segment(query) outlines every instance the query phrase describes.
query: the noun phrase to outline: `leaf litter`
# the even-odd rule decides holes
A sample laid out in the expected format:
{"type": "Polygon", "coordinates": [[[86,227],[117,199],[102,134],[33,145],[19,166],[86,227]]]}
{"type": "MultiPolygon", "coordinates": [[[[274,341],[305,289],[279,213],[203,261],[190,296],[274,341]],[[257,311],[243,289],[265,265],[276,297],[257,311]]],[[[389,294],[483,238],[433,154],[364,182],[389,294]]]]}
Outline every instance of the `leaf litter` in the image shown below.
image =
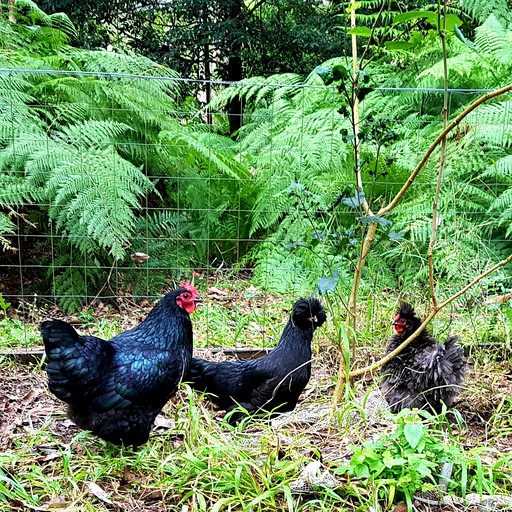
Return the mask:
{"type": "MultiPolygon", "coordinates": [[[[63,457],[63,450],[68,449],[77,454],[91,449],[85,440],[98,444],[92,436],[87,436],[79,443],[74,441],[80,431],[65,415],[65,406],[47,391],[45,374],[39,369],[13,365],[2,368],[0,383],[3,394],[0,404],[0,451],[16,453],[20,446],[25,445],[30,453],[24,455],[23,465],[36,464],[51,474],[54,470],[51,463],[63,457]],[[51,435],[35,444],[32,440],[40,429],[49,431],[51,435]]],[[[479,393],[464,392],[456,406],[467,422],[466,448],[485,445],[489,442],[490,435],[488,422],[494,409],[503,397],[512,395],[512,377],[504,373],[491,373],[481,370],[471,372],[467,382],[478,383],[479,393]]],[[[159,510],[163,499],[162,490],[148,488],[147,477],[140,477],[126,467],[121,474],[117,475],[118,481],[115,485],[108,478],[106,487],[102,481],[86,481],[82,491],[90,498],[83,497],[86,501],[95,498],[104,504],[108,510],[134,511],[139,510],[159,510]],[[132,485],[145,488],[144,492],[133,496],[132,485]]],[[[303,434],[310,441],[304,444],[304,453],[311,455],[320,450],[323,460],[333,463],[349,456],[350,439],[340,439],[339,433],[330,428],[318,429],[318,425],[309,425],[305,422],[295,424],[287,431],[280,432],[278,443],[291,443],[303,434]]],[[[310,407],[318,402],[326,405],[325,398],[332,390],[327,377],[333,370],[316,363],[316,370],[304,393],[305,405],[310,407]]],[[[27,510],[84,510],[65,497],[53,498],[39,507],[27,503],[19,503],[27,510]]],[[[157,436],[176,427],[172,412],[158,416],[152,436],[157,436]]],[[[493,438],[494,447],[502,453],[512,453],[512,437],[498,435],[493,438]]],[[[417,510],[454,510],[451,508],[423,508],[420,503],[417,510]]],[[[172,442],[177,448],[183,441],[178,437],[172,442]]],[[[173,401],[178,402],[185,397],[176,396],[173,401]]],[[[483,461],[492,464],[493,460],[483,461]]]]}

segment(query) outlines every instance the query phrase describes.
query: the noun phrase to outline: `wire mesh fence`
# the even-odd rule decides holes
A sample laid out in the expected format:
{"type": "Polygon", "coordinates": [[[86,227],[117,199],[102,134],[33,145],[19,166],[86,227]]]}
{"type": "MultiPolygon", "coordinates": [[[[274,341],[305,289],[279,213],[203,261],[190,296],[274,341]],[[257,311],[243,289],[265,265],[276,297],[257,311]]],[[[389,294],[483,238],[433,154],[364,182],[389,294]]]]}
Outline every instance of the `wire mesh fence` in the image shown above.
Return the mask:
{"type": "MultiPolygon", "coordinates": [[[[226,84],[209,82],[218,97],[207,110],[189,97],[207,84],[165,76],[3,69],[1,154],[2,176],[1,213],[0,292],[3,300],[47,307],[56,304],[71,313],[94,304],[153,298],[185,279],[203,280],[210,288],[220,281],[226,284],[239,275],[255,285],[246,297],[260,296],[271,310],[268,293],[291,297],[314,292],[321,277],[327,279],[327,290],[337,285],[341,296],[347,294],[367,223],[378,220],[380,233],[375,255],[369,259],[363,285],[364,295],[379,294],[383,289],[421,287],[427,283],[426,253],[432,224],[432,205],[439,166],[439,154],[426,167],[395,212],[387,217],[371,217],[360,210],[363,192],[355,189],[353,143],[349,117],[335,88],[303,83],[248,83],[238,88],[239,112],[242,126],[234,138],[226,135],[229,120],[225,109],[236,95],[226,95],[226,84]]],[[[510,248],[509,230],[511,211],[509,170],[510,113],[507,101],[501,105],[473,112],[450,138],[438,220],[437,267],[440,281],[461,285],[510,248]]],[[[365,196],[375,212],[399,191],[440,128],[441,90],[380,89],[362,110],[360,155],[365,196]]],[[[449,116],[484,91],[452,90],[449,94],[449,116]]],[[[476,293],[501,292],[510,288],[510,274],[503,271],[476,293]]]]}

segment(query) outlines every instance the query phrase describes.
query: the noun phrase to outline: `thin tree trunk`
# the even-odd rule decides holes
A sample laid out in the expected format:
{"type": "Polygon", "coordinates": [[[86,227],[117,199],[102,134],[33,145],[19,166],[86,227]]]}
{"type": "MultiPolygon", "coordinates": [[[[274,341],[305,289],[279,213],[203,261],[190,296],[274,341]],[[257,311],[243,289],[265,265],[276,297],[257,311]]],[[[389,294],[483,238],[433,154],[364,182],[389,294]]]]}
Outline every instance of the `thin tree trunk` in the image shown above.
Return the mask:
{"type": "MultiPolygon", "coordinates": [[[[230,0],[228,11],[228,19],[231,20],[229,48],[227,48],[229,54],[225,79],[230,82],[236,82],[242,80],[243,76],[243,66],[241,54],[243,48],[241,36],[244,30],[244,0],[230,0]]],[[[243,103],[242,98],[235,96],[229,103],[227,108],[228,112],[230,134],[232,138],[236,138],[238,130],[242,127],[243,103]]]]}
{"type": "Polygon", "coordinates": [[[9,0],[9,13],[8,17],[9,21],[13,23],[15,22],[14,7],[14,0],[9,0]]]}
{"type": "MultiPolygon", "coordinates": [[[[236,134],[242,125],[243,105],[242,99],[238,96],[236,96],[229,102],[228,107],[229,125],[231,137],[236,138],[236,134]]],[[[239,81],[243,78],[242,65],[242,59],[238,54],[229,58],[227,73],[227,81],[239,81]]],[[[240,51],[241,47],[237,50],[240,51]]]]}

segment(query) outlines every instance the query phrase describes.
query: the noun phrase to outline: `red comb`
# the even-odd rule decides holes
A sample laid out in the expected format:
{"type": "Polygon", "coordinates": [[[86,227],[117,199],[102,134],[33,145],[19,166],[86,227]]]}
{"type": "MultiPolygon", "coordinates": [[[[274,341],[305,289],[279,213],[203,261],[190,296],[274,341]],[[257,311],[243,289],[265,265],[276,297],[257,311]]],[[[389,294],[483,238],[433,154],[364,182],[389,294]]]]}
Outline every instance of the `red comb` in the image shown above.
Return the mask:
{"type": "Polygon", "coordinates": [[[181,286],[187,290],[195,295],[199,296],[199,293],[197,289],[188,281],[183,281],[181,286]]]}

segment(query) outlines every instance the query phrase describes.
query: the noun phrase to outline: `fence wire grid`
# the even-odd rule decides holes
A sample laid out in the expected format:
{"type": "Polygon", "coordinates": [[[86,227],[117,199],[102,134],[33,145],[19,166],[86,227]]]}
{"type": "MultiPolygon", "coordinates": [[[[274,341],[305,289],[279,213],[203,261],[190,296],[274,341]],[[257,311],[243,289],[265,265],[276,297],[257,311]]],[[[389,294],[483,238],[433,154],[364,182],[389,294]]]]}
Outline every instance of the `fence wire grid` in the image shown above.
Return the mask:
{"type": "MultiPolygon", "coordinates": [[[[349,226],[361,221],[356,208],[350,208],[350,198],[356,201],[349,144],[340,156],[342,140],[339,112],[332,104],[327,125],[317,127],[324,132],[320,153],[311,155],[307,148],[319,149],[306,128],[284,138],[283,105],[271,101],[271,97],[287,98],[287,90],[303,96],[302,108],[287,114],[286,125],[304,126],[312,121],[307,96],[311,90],[333,93],[333,87],[264,83],[263,106],[238,112],[242,120],[240,135],[246,142],[240,145],[206,123],[207,117],[225,129],[228,122],[225,108],[203,111],[178,103],[172,112],[148,110],[151,101],[133,101],[133,112],[112,102],[84,114],[76,102],[65,101],[67,80],[84,79],[115,83],[118,90],[132,96],[139,82],[152,81],[174,84],[180,79],[154,76],[146,77],[117,73],[96,73],[1,69],[0,78],[51,77],[59,83],[63,103],[46,103],[47,93],[41,88],[38,106],[14,94],[2,101],[3,133],[0,150],[5,186],[0,212],[15,226],[0,233],[5,242],[0,250],[0,292],[2,300],[43,306],[68,305],[68,310],[90,307],[93,301],[112,303],[121,299],[153,298],[185,279],[202,281],[209,287],[228,283],[239,275],[252,287],[248,297],[282,294],[291,297],[314,292],[318,277],[335,275],[346,288],[358,254],[356,239],[362,235],[349,226]],[[101,147],[89,138],[88,123],[105,121],[122,119],[126,127],[111,129],[112,139],[101,147]],[[24,130],[17,124],[28,112],[39,114],[39,130],[24,130]],[[158,120],[169,116],[176,131],[167,136],[156,133],[158,120]],[[101,165],[109,159],[119,182],[105,181],[101,165]],[[253,144],[247,142],[263,124],[267,129],[267,139],[253,144]],[[130,117],[147,120],[146,134],[128,124],[130,117]],[[70,154],[76,158],[73,165],[54,174],[50,165],[63,166],[70,154]],[[101,204],[101,198],[115,191],[119,194],[110,205],[101,204]],[[341,208],[333,208],[328,221],[322,221],[339,194],[341,208]],[[24,183],[33,189],[17,195],[13,190],[24,183]],[[109,215],[94,217],[94,203],[109,215]],[[36,138],[45,131],[48,150],[36,138]],[[309,256],[296,257],[296,251],[309,252],[309,256]],[[254,162],[265,163],[266,169],[254,167],[254,162]],[[121,225],[123,233],[109,232],[121,225]],[[54,123],[56,119],[63,122],[57,130],[54,123]],[[165,155],[169,155],[168,173],[165,162],[165,155]],[[333,170],[332,184],[326,176],[333,170]],[[288,161],[290,172],[282,172],[288,161]],[[275,196],[264,197],[265,189],[275,196]],[[180,136],[179,127],[189,131],[180,136]],[[321,169],[314,168],[321,158],[321,169]],[[97,155],[96,167],[90,165],[97,155]]],[[[469,180],[444,189],[440,217],[456,225],[440,243],[444,260],[462,258],[456,268],[467,267],[468,277],[493,259],[497,248],[511,245],[506,227],[498,229],[502,213],[495,208],[474,208],[477,193],[493,194],[497,198],[508,192],[508,183],[476,172],[469,180]],[[477,246],[489,259],[468,260],[470,245],[477,246]],[[474,191],[484,181],[483,193],[474,191]],[[474,224],[485,227],[476,232],[474,224]]],[[[400,266],[427,266],[418,249],[431,223],[432,204],[417,192],[418,201],[406,223],[403,217],[392,226],[382,225],[386,235],[393,233],[387,249],[404,260],[400,266]]],[[[502,117],[502,131],[485,132],[491,125],[488,111],[475,114],[453,137],[461,139],[459,151],[472,151],[472,145],[483,145],[479,132],[506,153],[511,135],[509,110],[502,117]],[[465,129],[472,129],[471,142],[464,148],[465,129]]],[[[364,190],[378,211],[384,196],[391,196],[403,185],[405,173],[394,177],[391,162],[389,176],[380,170],[378,176],[364,174],[364,190]]],[[[411,146],[420,146],[429,125],[439,126],[439,118],[417,118],[418,134],[393,152],[394,160],[417,158],[411,146]]],[[[381,97],[422,95],[426,102],[442,100],[442,89],[379,89],[381,97]]],[[[414,184],[415,190],[435,191],[438,161],[436,156],[414,184]]],[[[379,294],[390,284],[374,265],[366,278],[369,293],[379,294]]],[[[461,98],[476,98],[487,90],[449,90],[450,109],[460,106],[461,98]]],[[[185,79],[181,83],[197,91],[208,83],[185,79]]],[[[502,272],[497,291],[511,287],[510,277],[502,272]]],[[[448,183],[463,164],[459,163],[446,172],[448,183]]],[[[209,82],[217,94],[230,83],[209,82]]],[[[384,113],[391,130],[395,112],[384,113]]],[[[448,163],[456,151],[448,149],[448,163]]],[[[272,299],[265,299],[270,311],[272,299]]]]}

